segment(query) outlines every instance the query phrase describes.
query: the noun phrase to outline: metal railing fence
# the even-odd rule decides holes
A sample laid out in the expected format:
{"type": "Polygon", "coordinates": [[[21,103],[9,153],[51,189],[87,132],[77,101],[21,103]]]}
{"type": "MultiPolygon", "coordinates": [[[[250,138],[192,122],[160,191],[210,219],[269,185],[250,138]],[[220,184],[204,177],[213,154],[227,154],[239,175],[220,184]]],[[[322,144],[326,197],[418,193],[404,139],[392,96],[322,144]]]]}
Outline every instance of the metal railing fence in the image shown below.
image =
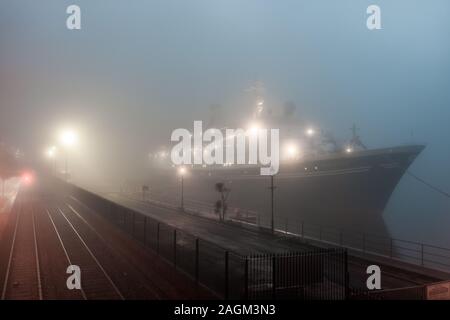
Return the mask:
{"type": "MultiPolygon", "coordinates": [[[[345,248],[366,254],[372,254],[421,266],[446,272],[450,272],[450,248],[443,247],[419,242],[406,240],[378,235],[366,232],[357,232],[353,230],[346,230],[312,223],[290,217],[275,216],[274,220],[275,230],[278,232],[289,234],[300,238],[320,241],[335,246],[345,248]]],[[[236,209],[229,212],[226,216],[226,220],[253,225],[267,230],[271,230],[271,218],[251,210],[236,209]]],[[[192,200],[186,199],[185,212],[198,215],[217,218],[212,205],[208,206],[202,202],[201,208],[192,200]]],[[[146,201],[163,206],[176,207],[176,204],[148,198],[146,201]]]]}
{"type": "MultiPolygon", "coordinates": [[[[444,247],[412,241],[391,238],[369,233],[337,229],[332,227],[327,227],[287,217],[275,217],[274,221],[275,231],[305,239],[315,240],[335,246],[345,248],[359,252],[363,254],[371,254],[405,262],[416,265],[446,272],[450,272],[450,249],[444,247]]],[[[271,230],[271,221],[270,217],[256,215],[251,219],[232,219],[235,221],[250,224],[266,230],[271,230]]]]}
{"type": "Polygon", "coordinates": [[[341,248],[329,249],[319,249],[312,252],[303,252],[280,254],[269,254],[244,256],[176,228],[154,218],[111,201],[93,193],[73,185],[65,185],[65,190],[84,205],[132,236],[144,245],[168,261],[176,268],[182,271],[193,279],[211,290],[219,297],[226,299],[263,299],[267,298],[284,299],[346,299],[348,290],[347,250],[341,248]]]}

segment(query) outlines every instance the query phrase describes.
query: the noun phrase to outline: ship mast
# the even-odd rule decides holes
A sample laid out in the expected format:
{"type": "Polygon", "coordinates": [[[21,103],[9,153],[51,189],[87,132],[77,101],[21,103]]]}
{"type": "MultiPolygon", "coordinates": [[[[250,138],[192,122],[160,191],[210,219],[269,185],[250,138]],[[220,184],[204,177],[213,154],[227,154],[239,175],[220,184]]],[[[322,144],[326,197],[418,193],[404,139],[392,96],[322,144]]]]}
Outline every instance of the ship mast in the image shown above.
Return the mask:
{"type": "Polygon", "coordinates": [[[356,126],[356,124],[352,124],[354,125],[349,129],[352,131],[352,137],[350,141],[350,145],[354,148],[356,147],[360,148],[364,150],[368,148],[362,143],[362,142],[358,134],[357,133],[359,129],[356,126]]]}
{"type": "Polygon", "coordinates": [[[252,83],[252,84],[246,91],[250,92],[254,95],[255,101],[254,99],[255,103],[256,104],[254,108],[253,115],[252,115],[255,120],[257,120],[261,119],[264,109],[264,83],[259,80],[252,83]]]}

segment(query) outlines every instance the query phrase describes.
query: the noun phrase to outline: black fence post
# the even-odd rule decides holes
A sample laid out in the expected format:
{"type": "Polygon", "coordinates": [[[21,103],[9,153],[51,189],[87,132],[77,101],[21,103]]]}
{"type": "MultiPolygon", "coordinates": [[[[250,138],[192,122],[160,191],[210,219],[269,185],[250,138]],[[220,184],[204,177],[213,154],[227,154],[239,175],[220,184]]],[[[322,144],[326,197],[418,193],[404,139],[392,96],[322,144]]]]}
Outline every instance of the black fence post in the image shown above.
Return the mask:
{"type": "Polygon", "coordinates": [[[367,252],[366,251],[366,237],[364,232],[363,235],[363,241],[362,245],[363,249],[363,253],[367,252]]]}
{"type": "Polygon", "coordinates": [[[346,249],[344,252],[344,258],[345,282],[345,300],[349,300],[350,296],[349,279],[348,260],[348,254],[346,249]]]}
{"type": "Polygon", "coordinates": [[[195,279],[197,283],[199,280],[199,240],[200,239],[196,238],[195,243],[195,279]]]}
{"type": "Polygon", "coordinates": [[[304,240],[305,235],[304,232],[304,221],[302,221],[301,224],[301,229],[302,239],[304,240]]]}
{"type": "Polygon", "coordinates": [[[132,214],[132,235],[135,236],[135,211],[133,211],[132,214]]]}
{"type": "Polygon", "coordinates": [[[390,257],[392,260],[393,256],[393,240],[394,239],[390,238],[390,257]]]}
{"type": "Polygon", "coordinates": [[[144,231],[143,242],[146,247],[147,241],[147,218],[148,217],[144,216],[144,231]]]}
{"type": "Polygon", "coordinates": [[[421,266],[424,266],[424,244],[421,244],[421,266]]]}
{"type": "Polygon", "coordinates": [[[157,249],[156,247],[157,251],[157,254],[159,254],[159,246],[160,230],[160,224],[158,221],[157,226],[157,249]]]}
{"type": "Polygon", "coordinates": [[[225,281],[225,294],[224,296],[226,300],[229,298],[229,252],[227,251],[225,251],[225,273],[224,277],[225,281]]]}
{"type": "Polygon", "coordinates": [[[177,233],[176,229],[174,229],[173,238],[173,262],[176,269],[177,263],[176,254],[177,238],[177,233]]]}
{"type": "Polygon", "coordinates": [[[249,298],[249,292],[248,288],[249,284],[249,278],[248,280],[249,274],[249,265],[248,257],[246,257],[245,260],[244,280],[244,296],[245,300],[248,300],[249,298]]]}
{"type": "Polygon", "coordinates": [[[276,259],[274,255],[272,258],[272,297],[275,301],[276,297],[276,259]]]}

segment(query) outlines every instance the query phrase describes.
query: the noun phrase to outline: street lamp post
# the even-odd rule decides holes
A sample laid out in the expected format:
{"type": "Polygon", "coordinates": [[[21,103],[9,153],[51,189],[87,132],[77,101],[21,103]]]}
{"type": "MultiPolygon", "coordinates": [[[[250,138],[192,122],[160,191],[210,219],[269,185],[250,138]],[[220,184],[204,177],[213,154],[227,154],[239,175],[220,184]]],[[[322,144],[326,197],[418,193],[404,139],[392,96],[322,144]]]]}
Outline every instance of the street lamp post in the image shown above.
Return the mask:
{"type": "Polygon", "coordinates": [[[66,149],[64,153],[65,153],[65,181],[68,182],[68,153],[66,149]]]}
{"type": "Polygon", "coordinates": [[[271,185],[269,188],[271,191],[271,232],[274,233],[274,191],[276,188],[274,185],[274,175],[271,175],[271,185]]]}
{"type": "Polygon", "coordinates": [[[52,169],[52,173],[54,177],[55,176],[57,175],[56,170],[57,172],[56,165],[56,157],[53,157],[52,169]]]}
{"type": "Polygon", "coordinates": [[[77,141],[77,136],[75,132],[71,130],[66,130],[64,131],[63,131],[60,137],[60,140],[62,144],[65,148],[64,147],[65,159],[65,179],[67,183],[69,177],[68,174],[68,149],[74,145],[77,141]]]}
{"type": "Polygon", "coordinates": [[[181,179],[181,208],[184,212],[184,177],[182,174],[181,179]]]}
{"type": "Polygon", "coordinates": [[[55,176],[56,172],[56,147],[54,146],[52,146],[48,148],[46,152],[47,157],[52,161],[52,165],[51,163],[52,168],[51,171],[52,171],[52,175],[55,176]]]}

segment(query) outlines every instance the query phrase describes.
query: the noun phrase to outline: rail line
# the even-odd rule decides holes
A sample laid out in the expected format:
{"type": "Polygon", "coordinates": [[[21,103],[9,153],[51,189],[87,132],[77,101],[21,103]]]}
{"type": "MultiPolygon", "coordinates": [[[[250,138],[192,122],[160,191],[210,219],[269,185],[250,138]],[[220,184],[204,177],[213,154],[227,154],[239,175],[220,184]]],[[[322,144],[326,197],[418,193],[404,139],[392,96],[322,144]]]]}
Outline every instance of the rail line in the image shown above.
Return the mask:
{"type": "Polygon", "coordinates": [[[32,204],[33,196],[30,192],[30,200],[28,204],[28,211],[21,198],[20,204],[17,208],[17,214],[8,260],[2,291],[1,299],[27,299],[36,298],[42,300],[43,296],[42,292],[40,268],[36,234],[36,229],[34,215],[32,204]]]}
{"type": "Polygon", "coordinates": [[[18,209],[15,226],[13,236],[11,247],[9,255],[7,267],[2,290],[2,294],[1,299],[4,300],[6,296],[6,292],[9,278],[10,274],[13,255],[16,239],[17,234],[18,226],[20,219],[22,203],[20,203],[20,208],[18,208],[18,209]]]}
{"type": "Polygon", "coordinates": [[[33,236],[34,240],[35,256],[35,262],[37,270],[37,276],[38,284],[37,282],[38,288],[38,292],[39,300],[43,300],[43,296],[41,278],[40,266],[37,237],[34,210],[35,209],[31,208],[32,219],[33,225],[33,236]]]}
{"type": "MultiPolygon", "coordinates": [[[[100,239],[102,243],[115,253],[117,256],[121,256],[121,254],[116,248],[107,245],[107,242],[103,236],[96,230],[94,226],[93,226],[71,205],[67,203],[65,203],[65,205],[82,223],[88,227],[90,231],[94,234],[100,239]]],[[[164,295],[163,291],[159,288],[155,282],[148,278],[147,277],[147,281],[156,288],[154,289],[153,287],[145,286],[146,289],[149,290],[156,299],[162,299],[164,295]]]]}
{"type": "Polygon", "coordinates": [[[54,211],[56,214],[52,216],[51,211],[47,210],[48,215],[70,265],[79,265],[83,272],[82,291],[83,298],[86,299],[94,298],[125,299],[123,295],[87,243],[58,206],[54,211]],[[55,221],[59,215],[61,222],[55,221]],[[65,228],[64,236],[61,235],[64,228],[65,228]]]}
{"type": "MultiPolygon", "coordinates": [[[[64,251],[65,256],[69,264],[69,265],[73,265],[73,264],[67,251],[65,247],[61,237],[53,220],[47,208],[46,211],[46,212],[49,218],[55,232],[57,236],[63,251],[64,251]]],[[[84,300],[87,300],[87,297],[84,291],[83,287],[81,287],[80,290],[82,296],[84,300]]]]}

